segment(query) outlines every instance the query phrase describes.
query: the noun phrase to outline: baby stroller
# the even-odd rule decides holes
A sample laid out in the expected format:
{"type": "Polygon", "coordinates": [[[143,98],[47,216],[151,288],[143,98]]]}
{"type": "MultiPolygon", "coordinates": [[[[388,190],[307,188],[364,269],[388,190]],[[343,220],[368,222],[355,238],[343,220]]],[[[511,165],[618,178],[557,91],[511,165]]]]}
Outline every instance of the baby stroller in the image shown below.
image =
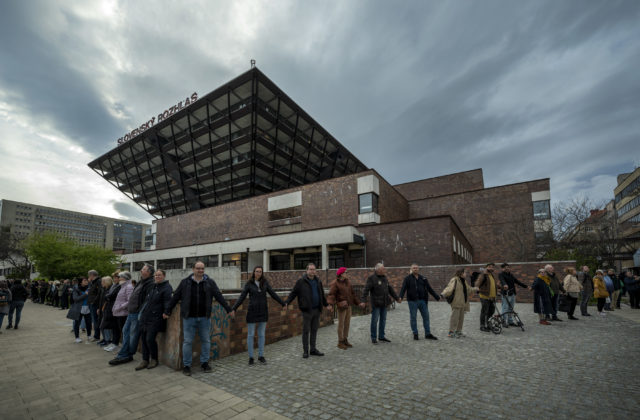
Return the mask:
{"type": "Polygon", "coordinates": [[[510,315],[515,325],[520,327],[523,332],[525,330],[524,325],[518,315],[515,311],[509,300],[507,302],[510,310],[501,314],[494,300],[493,302],[495,313],[488,321],[488,326],[494,334],[501,334],[503,326],[505,322],[504,319],[504,315],[510,315]]]}

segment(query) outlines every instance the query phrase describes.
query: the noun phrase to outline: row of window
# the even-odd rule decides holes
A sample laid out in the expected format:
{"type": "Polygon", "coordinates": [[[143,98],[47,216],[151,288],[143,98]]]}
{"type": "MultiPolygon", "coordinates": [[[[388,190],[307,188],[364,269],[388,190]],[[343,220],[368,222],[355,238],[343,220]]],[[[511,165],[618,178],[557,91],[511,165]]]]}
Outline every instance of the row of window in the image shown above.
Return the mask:
{"type": "Polygon", "coordinates": [[[31,206],[27,206],[19,204],[17,204],[16,207],[17,209],[28,210],[32,210],[32,207],[31,206]]]}
{"type": "Polygon", "coordinates": [[[640,195],[639,195],[623,206],[619,209],[617,211],[617,215],[619,218],[626,213],[639,206],[640,204],[640,195]]]}
{"type": "Polygon", "coordinates": [[[615,196],[615,203],[619,202],[624,198],[633,194],[634,194],[639,187],[640,189],[640,176],[638,176],[626,187],[615,196]]]}

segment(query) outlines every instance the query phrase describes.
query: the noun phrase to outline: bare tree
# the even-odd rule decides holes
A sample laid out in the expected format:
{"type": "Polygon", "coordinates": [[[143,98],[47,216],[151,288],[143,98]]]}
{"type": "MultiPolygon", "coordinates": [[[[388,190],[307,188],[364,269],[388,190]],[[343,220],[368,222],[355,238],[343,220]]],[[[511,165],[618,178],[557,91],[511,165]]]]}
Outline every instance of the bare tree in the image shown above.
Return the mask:
{"type": "Polygon", "coordinates": [[[9,264],[14,269],[12,274],[14,278],[19,278],[28,279],[30,274],[32,265],[22,245],[21,238],[12,233],[10,226],[0,227],[0,261],[9,264]]]}

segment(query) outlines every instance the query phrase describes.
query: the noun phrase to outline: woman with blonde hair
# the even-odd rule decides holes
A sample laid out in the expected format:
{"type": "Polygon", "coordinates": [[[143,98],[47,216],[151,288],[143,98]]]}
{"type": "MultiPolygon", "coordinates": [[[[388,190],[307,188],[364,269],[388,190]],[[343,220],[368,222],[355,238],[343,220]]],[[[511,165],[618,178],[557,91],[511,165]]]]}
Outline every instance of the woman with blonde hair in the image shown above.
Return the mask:
{"type": "Polygon", "coordinates": [[[597,270],[595,275],[593,279],[594,289],[594,296],[597,300],[597,308],[598,314],[602,317],[606,317],[606,314],[603,310],[606,300],[609,296],[604,279],[604,274],[602,270],[597,270]]]}
{"type": "Polygon", "coordinates": [[[565,275],[563,282],[563,286],[567,294],[567,298],[570,303],[570,307],[568,313],[568,320],[578,320],[578,318],[574,317],[574,313],[577,303],[579,295],[583,288],[577,278],[576,273],[576,269],[573,267],[569,267],[565,269],[566,277],[565,275]]]}
{"type": "Polygon", "coordinates": [[[469,275],[468,268],[459,268],[455,273],[453,278],[449,282],[447,286],[442,293],[442,296],[446,298],[451,307],[450,326],[448,336],[450,338],[457,338],[464,337],[462,331],[465,313],[470,311],[469,300],[472,292],[477,292],[479,288],[470,286],[466,279],[469,275]]]}

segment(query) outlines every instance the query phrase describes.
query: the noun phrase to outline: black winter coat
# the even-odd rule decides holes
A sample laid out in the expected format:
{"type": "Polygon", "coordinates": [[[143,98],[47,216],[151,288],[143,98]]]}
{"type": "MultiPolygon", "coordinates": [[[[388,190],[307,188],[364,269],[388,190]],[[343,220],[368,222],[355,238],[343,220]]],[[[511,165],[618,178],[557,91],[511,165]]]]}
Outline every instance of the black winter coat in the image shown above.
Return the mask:
{"type": "Polygon", "coordinates": [[[431,294],[438,302],[440,298],[437,293],[433,290],[428,281],[426,277],[419,275],[417,279],[413,274],[408,274],[410,275],[406,276],[403,282],[400,293],[400,298],[403,298],[406,290],[407,296],[407,300],[412,301],[423,300],[428,301],[428,294],[431,294]],[[422,288],[424,292],[424,296],[421,300],[418,294],[418,287],[422,288]]]}
{"type": "Polygon", "coordinates": [[[264,285],[262,289],[252,280],[251,280],[246,283],[240,296],[232,308],[235,311],[244,301],[247,295],[249,295],[249,303],[247,311],[246,322],[249,323],[253,323],[266,322],[268,319],[268,312],[267,293],[278,303],[283,306],[285,305],[284,301],[275,293],[268,282],[269,281],[264,280],[264,285]]]}
{"type": "Polygon", "coordinates": [[[385,307],[391,303],[390,294],[395,300],[399,299],[396,293],[389,283],[386,276],[380,276],[374,273],[373,275],[369,276],[365,285],[361,301],[366,302],[370,292],[371,295],[371,303],[372,307],[385,307]]]}
{"type": "Polygon", "coordinates": [[[103,313],[101,325],[101,329],[111,329],[118,328],[118,325],[116,317],[114,317],[112,310],[117,296],[121,288],[121,284],[117,284],[110,287],[108,291],[104,293],[104,303],[102,309],[103,313]]]}
{"type": "MultiPolygon", "coordinates": [[[[165,314],[170,315],[172,310],[179,301],[181,302],[181,306],[180,313],[183,318],[187,318],[189,314],[190,301],[191,297],[191,285],[194,283],[193,274],[182,280],[180,284],[173,294],[168,309],[165,310],[165,314]]],[[[205,274],[203,280],[205,282],[206,304],[206,316],[208,319],[211,315],[212,301],[214,297],[218,303],[223,306],[227,313],[232,311],[216,284],[214,280],[209,277],[205,274]]]]}
{"type": "Polygon", "coordinates": [[[154,283],[145,297],[143,304],[143,308],[140,314],[139,323],[141,330],[152,331],[166,331],[166,320],[164,320],[162,315],[168,310],[173,289],[167,280],[159,284],[154,283]]]}
{"type": "Polygon", "coordinates": [[[88,296],[88,290],[83,291],[79,288],[73,288],[72,299],[72,303],[71,307],[68,312],[66,318],[74,320],[80,320],[81,316],[82,303],[88,296]]]}
{"type": "Polygon", "coordinates": [[[534,294],[534,312],[539,314],[543,314],[550,315],[552,312],[551,299],[551,295],[549,287],[540,277],[536,277],[532,286],[534,294]]]}
{"type": "MultiPolygon", "coordinates": [[[[309,279],[306,273],[296,283],[285,302],[287,305],[292,302],[296,298],[298,298],[298,306],[301,311],[306,312],[312,309],[312,287],[309,279]]],[[[327,306],[328,304],[324,294],[324,292],[321,281],[316,277],[315,277],[318,287],[318,292],[320,300],[320,306],[327,306]]]]}
{"type": "Polygon", "coordinates": [[[28,296],[28,293],[25,287],[20,283],[15,283],[10,289],[10,290],[12,297],[13,302],[22,301],[26,301],[28,296]]]}

